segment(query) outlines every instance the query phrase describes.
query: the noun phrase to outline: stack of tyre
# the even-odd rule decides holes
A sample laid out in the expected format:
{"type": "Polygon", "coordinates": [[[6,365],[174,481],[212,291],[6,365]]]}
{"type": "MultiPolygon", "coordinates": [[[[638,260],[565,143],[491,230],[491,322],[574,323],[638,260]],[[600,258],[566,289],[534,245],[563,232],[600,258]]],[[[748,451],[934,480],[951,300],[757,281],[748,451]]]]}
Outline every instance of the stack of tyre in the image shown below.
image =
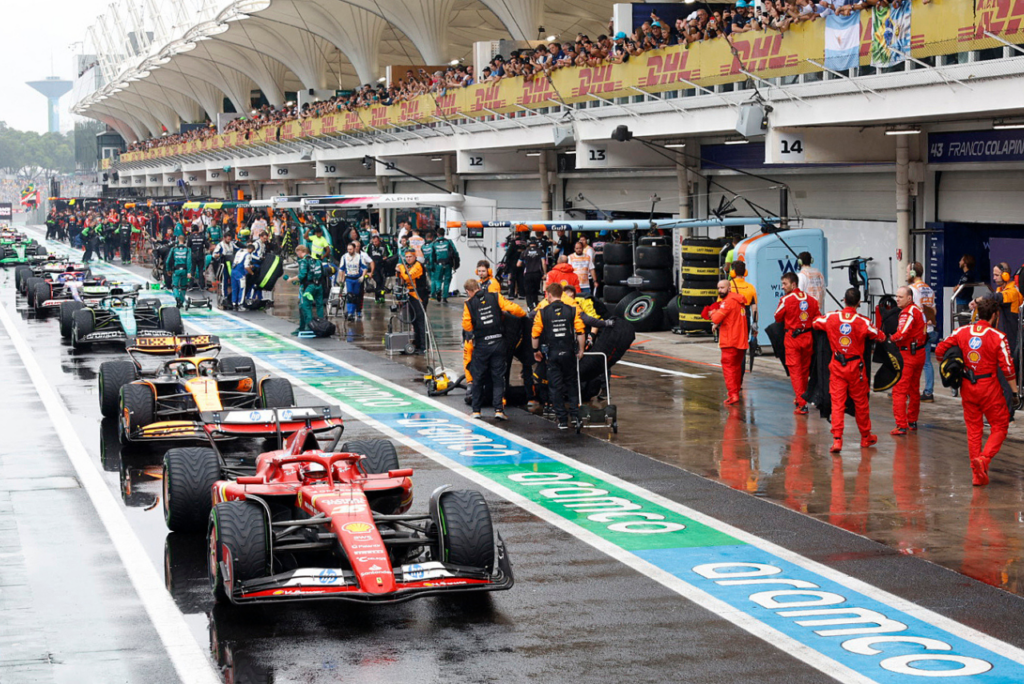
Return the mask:
{"type": "Polygon", "coordinates": [[[681,246],[681,280],[679,296],[677,300],[678,318],[674,331],[684,334],[699,334],[711,332],[711,322],[702,318],[701,314],[704,308],[717,300],[717,282],[720,278],[719,263],[719,255],[725,239],[693,238],[683,238],[681,246]]]}
{"type": "Polygon", "coordinates": [[[604,301],[610,308],[614,306],[614,315],[628,320],[637,332],[646,332],[667,329],[666,309],[675,299],[675,284],[672,249],[668,237],[643,237],[636,249],[636,260],[634,265],[632,244],[609,243],[605,245],[604,260],[604,301]],[[643,280],[642,284],[637,288],[626,286],[624,282],[634,274],[643,280]]]}

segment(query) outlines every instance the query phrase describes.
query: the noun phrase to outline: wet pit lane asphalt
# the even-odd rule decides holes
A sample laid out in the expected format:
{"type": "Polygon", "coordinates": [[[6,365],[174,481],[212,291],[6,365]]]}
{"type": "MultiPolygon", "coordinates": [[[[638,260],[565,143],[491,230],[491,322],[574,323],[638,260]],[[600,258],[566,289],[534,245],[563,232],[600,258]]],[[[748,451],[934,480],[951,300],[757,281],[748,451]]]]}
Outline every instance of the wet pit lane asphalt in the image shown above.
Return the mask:
{"type": "MultiPolygon", "coordinates": [[[[100,422],[96,385],[99,364],[124,354],[113,346],[78,354],[59,339],[55,317],[38,320],[13,293],[13,271],[0,272],[1,305],[19,313],[16,323],[51,385],[56,388],[106,485],[120,497],[129,521],[199,643],[208,648],[227,682],[575,681],[818,682],[832,677],[791,655],[784,640],[772,646],[715,612],[683,598],[651,572],[644,573],[496,494],[484,492],[513,560],[517,583],[511,591],[479,596],[429,598],[392,606],[361,606],[337,603],[235,608],[213,605],[206,578],[204,539],[166,532],[160,504],[160,452],[122,454],[111,427],[100,422]]],[[[620,434],[599,433],[612,444],[559,433],[545,420],[516,411],[509,430],[605,472],[641,486],[1018,646],[1024,643],[1020,599],[908,556],[924,557],[992,585],[1020,593],[1021,505],[1017,459],[1003,460],[988,490],[972,490],[962,462],[963,435],[953,418],[960,406],[942,404],[948,418],[934,421],[920,436],[894,445],[886,436],[874,452],[847,449],[840,460],[827,455],[827,423],[792,417],[784,380],[756,376],[748,380],[747,405],[743,410],[723,411],[720,373],[712,368],[630,356],[630,360],[705,377],[685,378],[642,369],[617,368],[613,387],[620,410],[620,434]],[[715,482],[780,503],[779,507],[725,489],[715,482]]],[[[380,341],[388,312],[367,303],[367,322],[352,327],[349,339],[359,350],[338,341],[314,341],[311,345],[418,392],[423,389],[406,365],[423,368],[422,357],[382,361],[380,341]]],[[[414,511],[424,511],[429,492],[441,484],[477,489],[479,485],[407,446],[399,446],[402,464],[416,469],[414,511]]],[[[429,309],[447,364],[459,366],[457,318],[433,304],[429,309]]],[[[18,431],[47,432],[47,417],[25,412],[18,431]]],[[[373,427],[348,419],[345,439],[382,436],[373,427]]],[[[245,314],[278,334],[292,329],[287,322],[261,314],[245,314]]],[[[296,388],[297,403],[321,404],[321,398],[296,388]]],[[[156,681],[128,668],[125,681],[156,681]]],[[[279,293],[278,314],[289,315],[288,301],[279,293]]],[[[460,392],[442,402],[463,409],[460,392]]],[[[1020,443],[1008,442],[1005,452],[1019,453],[1020,443]]],[[[891,428],[880,415],[876,432],[891,428]]]]}

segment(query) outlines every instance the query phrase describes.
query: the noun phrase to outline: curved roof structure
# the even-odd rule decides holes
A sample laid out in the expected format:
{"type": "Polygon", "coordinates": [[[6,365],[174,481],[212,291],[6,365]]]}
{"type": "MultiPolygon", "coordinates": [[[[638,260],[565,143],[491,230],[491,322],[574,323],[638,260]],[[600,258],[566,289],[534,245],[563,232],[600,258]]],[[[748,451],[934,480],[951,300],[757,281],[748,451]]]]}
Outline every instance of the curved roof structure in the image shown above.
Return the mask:
{"type": "Polygon", "coordinates": [[[258,90],[276,108],[284,104],[286,93],[309,89],[345,89],[377,81],[388,64],[444,64],[454,60],[471,60],[474,42],[503,39],[536,40],[543,26],[544,35],[574,36],[578,32],[597,34],[604,32],[613,2],[607,0],[315,0],[170,0],[166,5],[147,0],[148,16],[133,2],[99,20],[89,33],[108,84],[74,104],[73,112],[107,122],[130,141],[159,136],[165,130],[174,132],[181,123],[216,119],[226,98],[239,113],[249,111],[252,92],[258,90]]]}

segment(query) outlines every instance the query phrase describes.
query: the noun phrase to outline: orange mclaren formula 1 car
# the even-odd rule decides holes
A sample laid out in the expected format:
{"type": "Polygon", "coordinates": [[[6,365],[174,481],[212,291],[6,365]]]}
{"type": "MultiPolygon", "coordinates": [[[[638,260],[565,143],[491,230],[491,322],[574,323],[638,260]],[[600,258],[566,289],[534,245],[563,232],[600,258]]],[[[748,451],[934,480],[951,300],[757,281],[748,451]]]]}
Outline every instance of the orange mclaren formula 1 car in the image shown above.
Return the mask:
{"type": "Polygon", "coordinates": [[[178,336],[129,337],[126,347],[130,360],[101,363],[99,378],[99,395],[102,415],[118,419],[120,439],[125,444],[154,441],[207,441],[236,437],[287,434],[305,425],[311,414],[316,416],[315,430],[334,428],[329,407],[297,409],[279,414],[261,413],[261,409],[294,408],[293,391],[289,380],[264,376],[258,379],[254,361],[248,357],[231,356],[216,358],[221,346],[217,337],[208,335],[178,336]],[[171,356],[152,370],[145,369],[141,359],[147,355],[171,356]]]}
{"type": "Polygon", "coordinates": [[[488,506],[480,492],[440,487],[432,493],[426,514],[408,514],[412,501],[412,469],[401,468],[393,443],[381,440],[351,441],[336,452],[321,450],[311,430],[296,431],[280,449],[258,455],[254,474],[221,480],[222,463],[213,449],[172,449],[165,454],[163,479],[165,520],[174,531],[207,531],[209,580],[216,600],[238,604],[333,599],[369,603],[394,603],[428,595],[503,590],[513,587],[514,579],[505,544],[493,525],[488,506]]]}

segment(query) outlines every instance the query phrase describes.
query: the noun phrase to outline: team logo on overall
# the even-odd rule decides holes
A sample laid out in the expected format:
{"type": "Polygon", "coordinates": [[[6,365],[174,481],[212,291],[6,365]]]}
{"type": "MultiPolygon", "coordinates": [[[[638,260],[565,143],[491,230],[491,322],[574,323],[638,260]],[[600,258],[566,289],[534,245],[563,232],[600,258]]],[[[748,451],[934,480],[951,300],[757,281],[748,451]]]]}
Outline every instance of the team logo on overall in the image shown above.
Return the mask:
{"type": "Polygon", "coordinates": [[[979,350],[982,346],[982,337],[971,337],[969,343],[969,347],[973,350],[979,350]]]}
{"type": "Polygon", "coordinates": [[[980,362],[981,358],[980,354],[976,351],[970,351],[967,356],[968,360],[972,363],[976,363],[980,362]]]}
{"type": "Polygon", "coordinates": [[[807,311],[809,307],[808,303],[805,299],[799,303],[799,309],[802,311],[807,311]]]}
{"type": "Polygon", "coordinates": [[[851,337],[846,336],[842,336],[839,340],[839,344],[844,347],[849,347],[852,343],[851,337]]]}
{"type": "Polygon", "coordinates": [[[802,321],[807,321],[809,317],[808,312],[804,311],[800,313],[799,318],[802,321]]]}
{"type": "Polygon", "coordinates": [[[849,335],[852,331],[852,325],[848,323],[842,323],[839,328],[839,332],[844,335],[849,335]]]}

